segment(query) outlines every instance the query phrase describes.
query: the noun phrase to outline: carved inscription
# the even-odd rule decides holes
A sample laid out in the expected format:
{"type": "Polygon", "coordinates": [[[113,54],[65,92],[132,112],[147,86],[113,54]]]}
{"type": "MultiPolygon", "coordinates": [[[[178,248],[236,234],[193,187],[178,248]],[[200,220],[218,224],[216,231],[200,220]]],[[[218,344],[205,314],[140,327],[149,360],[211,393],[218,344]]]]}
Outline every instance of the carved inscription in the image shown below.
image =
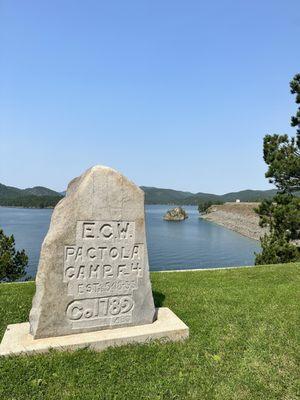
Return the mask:
{"type": "Polygon", "coordinates": [[[74,329],[86,327],[102,327],[123,324],[132,322],[132,312],[134,308],[133,291],[138,289],[139,278],[143,276],[144,254],[144,244],[135,242],[135,222],[129,221],[78,221],[76,231],[76,245],[65,246],[64,263],[64,280],[68,285],[68,295],[74,299],[66,307],[66,316],[74,329]]]}

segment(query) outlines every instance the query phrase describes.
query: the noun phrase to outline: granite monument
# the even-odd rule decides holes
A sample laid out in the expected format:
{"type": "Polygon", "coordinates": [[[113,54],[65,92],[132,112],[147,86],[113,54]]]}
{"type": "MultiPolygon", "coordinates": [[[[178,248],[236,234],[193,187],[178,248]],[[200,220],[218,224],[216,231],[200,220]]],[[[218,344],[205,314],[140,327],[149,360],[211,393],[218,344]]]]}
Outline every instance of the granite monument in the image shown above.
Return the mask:
{"type": "Polygon", "coordinates": [[[115,170],[101,166],[95,166],[70,183],[65,197],[56,207],[53,213],[49,231],[43,243],[36,281],[36,291],[30,316],[30,328],[32,335],[36,338],[64,335],[95,330],[108,329],[124,326],[150,324],[155,320],[155,311],[150,282],[144,218],[144,192],[115,170]]]}
{"type": "Polygon", "coordinates": [[[178,341],[188,337],[189,329],[172,311],[164,307],[155,310],[150,281],[145,229],[144,206],[144,192],[117,171],[103,166],[95,166],[70,182],[66,195],[56,206],[53,212],[49,229],[42,246],[36,281],[36,290],[30,314],[29,322],[8,325],[0,346],[0,355],[5,356],[15,354],[44,352],[52,348],[59,350],[69,350],[87,347],[100,351],[110,346],[118,346],[128,343],[138,343],[156,339],[178,341]]]}

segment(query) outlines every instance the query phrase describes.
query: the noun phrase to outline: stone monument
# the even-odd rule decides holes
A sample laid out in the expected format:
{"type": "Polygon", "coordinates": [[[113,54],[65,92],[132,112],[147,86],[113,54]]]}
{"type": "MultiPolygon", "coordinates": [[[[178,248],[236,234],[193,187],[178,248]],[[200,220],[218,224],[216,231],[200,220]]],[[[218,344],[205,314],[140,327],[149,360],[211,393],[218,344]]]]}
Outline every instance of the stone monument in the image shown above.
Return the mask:
{"type": "Polygon", "coordinates": [[[99,349],[133,341],[141,341],[153,338],[166,337],[172,340],[181,339],[188,336],[188,328],[169,310],[164,308],[155,310],[150,281],[145,229],[144,208],[144,192],[118,172],[108,167],[95,166],[70,182],[66,195],[54,209],[49,230],[42,246],[36,281],[36,290],[30,315],[30,330],[28,323],[23,324],[9,325],[0,348],[0,354],[23,352],[12,349],[11,340],[14,334],[14,349],[18,348],[16,340],[26,353],[33,351],[44,351],[51,347],[62,348],[75,348],[92,344],[93,348],[99,349]],[[176,329],[166,329],[171,318],[179,324],[176,329]],[[163,323],[167,324],[159,330],[156,329],[163,323]],[[109,338],[114,337],[111,344],[109,338]]]}
{"type": "Polygon", "coordinates": [[[133,325],[151,324],[155,318],[155,311],[150,283],[144,219],[144,192],[120,174],[110,168],[95,166],[70,183],[65,197],[54,210],[49,231],[43,243],[36,281],[36,291],[30,316],[31,333],[36,338],[65,335],[74,333],[133,325]]]}

